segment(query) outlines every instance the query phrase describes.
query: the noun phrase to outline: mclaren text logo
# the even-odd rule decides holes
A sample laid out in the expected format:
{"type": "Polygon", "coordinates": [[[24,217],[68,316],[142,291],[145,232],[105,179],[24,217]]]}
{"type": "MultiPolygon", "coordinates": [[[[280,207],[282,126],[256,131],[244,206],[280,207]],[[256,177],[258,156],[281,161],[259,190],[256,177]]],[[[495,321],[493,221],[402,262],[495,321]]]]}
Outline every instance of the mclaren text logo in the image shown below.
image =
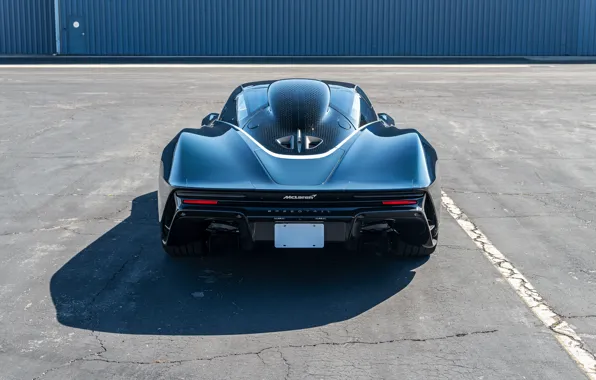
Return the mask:
{"type": "Polygon", "coordinates": [[[318,194],[314,194],[312,195],[290,195],[284,196],[283,200],[314,200],[317,195],[318,194]]]}

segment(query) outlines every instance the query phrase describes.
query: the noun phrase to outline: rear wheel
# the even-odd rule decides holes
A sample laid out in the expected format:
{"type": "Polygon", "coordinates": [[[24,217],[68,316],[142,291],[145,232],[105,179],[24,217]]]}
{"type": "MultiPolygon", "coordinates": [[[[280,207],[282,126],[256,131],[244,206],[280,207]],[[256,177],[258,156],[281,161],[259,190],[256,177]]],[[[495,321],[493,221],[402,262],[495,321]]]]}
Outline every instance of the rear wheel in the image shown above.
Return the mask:
{"type": "MultiPolygon", "coordinates": [[[[380,256],[407,257],[425,257],[430,255],[435,251],[436,247],[429,248],[416,244],[410,244],[400,239],[396,233],[386,232],[367,236],[363,236],[358,243],[358,250],[363,253],[368,254],[372,253],[380,256]]],[[[435,241],[438,237],[438,232],[432,236],[435,241]]]]}
{"type": "Polygon", "coordinates": [[[195,241],[190,243],[182,245],[166,245],[162,243],[163,248],[165,252],[169,255],[173,257],[197,257],[204,256],[207,251],[206,243],[203,241],[195,241]]]}
{"type": "Polygon", "coordinates": [[[420,245],[411,245],[397,239],[391,239],[394,240],[390,242],[389,254],[398,257],[423,257],[431,255],[435,251],[436,247],[428,248],[424,247],[420,245]]]}
{"type": "Polygon", "coordinates": [[[398,234],[390,234],[388,239],[389,245],[389,254],[395,257],[426,257],[434,253],[439,236],[438,223],[435,222],[434,211],[427,210],[427,215],[431,215],[429,222],[431,237],[435,244],[432,248],[428,248],[418,244],[410,244],[400,239],[398,234]]]}

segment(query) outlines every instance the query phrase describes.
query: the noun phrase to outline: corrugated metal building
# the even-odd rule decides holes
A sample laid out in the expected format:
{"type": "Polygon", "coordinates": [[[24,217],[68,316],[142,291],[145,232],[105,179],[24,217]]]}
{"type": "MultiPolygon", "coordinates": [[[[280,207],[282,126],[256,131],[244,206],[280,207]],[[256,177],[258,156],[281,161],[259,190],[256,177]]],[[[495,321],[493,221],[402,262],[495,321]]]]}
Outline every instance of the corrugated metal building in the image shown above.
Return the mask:
{"type": "Polygon", "coordinates": [[[50,54],[54,53],[56,48],[55,37],[55,27],[54,0],[0,0],[0,54],[50,54]]]}
{"type": "Polygon", "coordinates": [[[585,56],[592,56],[596,55],[596,0],[580,0],[578,10],[579,16],[577,32],[578,32],[577,43],[577,49],[574,55],[585,56]]]}
{"type": "Polygon", "coordinates": [[[54,51],[68,55],[231,56],[559,56],[596,55],[596,0],[0,0],[0,54],[47,54],[54,51]],[[54,28],[54,18],[59,19],[59,28],[54,28]]]}

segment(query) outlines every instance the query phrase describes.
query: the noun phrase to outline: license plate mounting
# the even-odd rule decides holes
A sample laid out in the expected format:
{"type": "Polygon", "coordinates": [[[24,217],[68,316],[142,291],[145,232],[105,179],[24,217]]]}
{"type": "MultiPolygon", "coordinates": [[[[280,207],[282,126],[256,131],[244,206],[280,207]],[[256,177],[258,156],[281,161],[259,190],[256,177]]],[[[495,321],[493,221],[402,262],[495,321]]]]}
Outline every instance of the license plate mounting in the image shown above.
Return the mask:
{"type": "Polygon", "coordinates": [[[274,226],[274,244],[276,248],[324,248],[324,223],[276,223],[274,226]]]}

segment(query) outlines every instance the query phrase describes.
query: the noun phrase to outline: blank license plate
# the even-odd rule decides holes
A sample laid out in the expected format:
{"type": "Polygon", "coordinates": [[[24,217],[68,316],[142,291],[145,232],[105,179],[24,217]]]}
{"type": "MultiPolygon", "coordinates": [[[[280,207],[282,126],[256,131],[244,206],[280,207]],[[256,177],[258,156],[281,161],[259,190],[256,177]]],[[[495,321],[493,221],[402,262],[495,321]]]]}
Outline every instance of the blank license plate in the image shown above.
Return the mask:
{"type": "Polygon", "coordinates": [[[320,223],[288,223],[290,224],[276,223],[274,229],[274,243],[276,248],[324,248],[324,224],[320,223]]]}

